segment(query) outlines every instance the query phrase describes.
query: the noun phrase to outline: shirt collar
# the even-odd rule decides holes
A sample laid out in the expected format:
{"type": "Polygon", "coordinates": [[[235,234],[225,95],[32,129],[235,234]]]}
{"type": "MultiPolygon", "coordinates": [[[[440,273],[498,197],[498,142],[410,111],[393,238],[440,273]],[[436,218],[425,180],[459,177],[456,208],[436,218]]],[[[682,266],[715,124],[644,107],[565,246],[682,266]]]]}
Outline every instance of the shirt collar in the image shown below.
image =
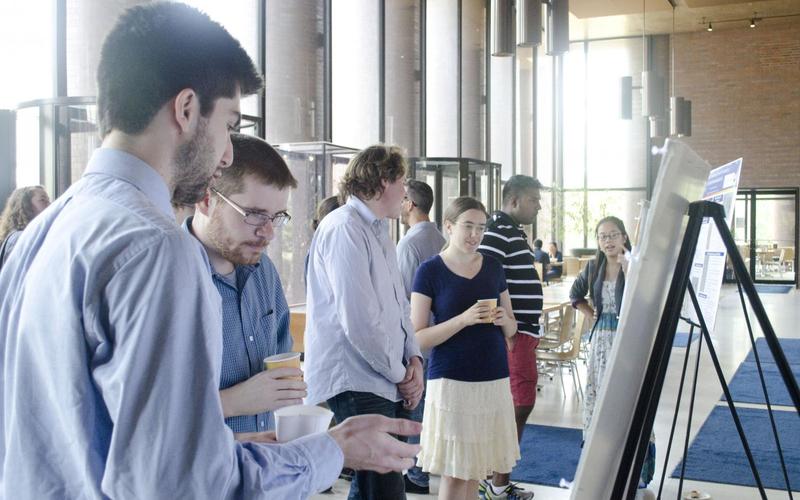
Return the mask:
{"type": "Polygon", "coordinates": [[[171,195],[164,179],[154,168],[136,156],[118,149],[108,148],[99,148],[94,151],[85,171],[84,175],[103,174],[111,176],[131,184],[141,191],[161,212],[174,219],[174,214],[171,203],[171,195]]]}
{"type": "Polygon", "coordinates": [[[511,215],[502,211],[498,210],[493,213],[493,220],[505,224],[510,225],[518,229],[527,240],[527,235],[524,231],[523,226],[518,223],[511,215]]]}
{"type": "Polygon", "coordinates": [[[522,228],[511,215],[500,210],[494,212],[493,219],[497,221],[501,221],[507,224],[511,224],[515,227],[522,228]]]}
{"type": "Polygon", "coordinates": [[[435,223],[431,221],[424,221],[415,224],[409,228],[405,235],[412,235],[423,231],[431,226],[438,231],[435,223]]]}
{"type": "Polygon", "coordinates": [[[378,219],[369,207],[360,199],[355,196],[350,196],[347,201],[346,204],[354,208],[361,217],[371,228],[376,235],[379,236],[384,232],[388,230],[388,222],[384,219],[378,219]]]}

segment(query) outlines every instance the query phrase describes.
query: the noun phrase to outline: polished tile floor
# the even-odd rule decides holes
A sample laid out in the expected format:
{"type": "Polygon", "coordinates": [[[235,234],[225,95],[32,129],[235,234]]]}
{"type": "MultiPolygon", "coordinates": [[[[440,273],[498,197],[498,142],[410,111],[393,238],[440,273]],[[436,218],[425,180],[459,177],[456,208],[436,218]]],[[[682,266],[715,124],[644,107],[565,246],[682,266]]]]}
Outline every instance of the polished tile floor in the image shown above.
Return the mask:
{"type": "MultiPolygon", "coordinates": [[[[687,393],[684,391],[684,402],[679,413],[675,441],[669,458],[664,455],[673,417],[685,349],[673,348],[672,354],[655,426],[657,441],[661,446],[657,458],[656,477],[650,487],[656,492],[665,458],[667,462],[667,477],[661,498],[670,499],[678,498],[678,480],[668,478],[680,458],[688,414],[687,393]]],[[[728,382],[750,349],[746,326],[735,285],[725,285],[722,290],[715,331],[712,336],[724,372],[728,382]]],[[[564,395],[557,375],[552,381],[547,377],[540,377],[541,389],[530,423],[580,428],[581,405],[574,392],[569,374],[564,372],[564,395]]],[[[800,291],[793,290],[786,294],[762,294],[761,299],[778,337],[800,338],[800,291]]],[[[715,405],[720,404],[721,388],[708,353],[704,348],[700,368],[691,437],[695,435],[715,405]]],[[[710,494],[714,500],[726,499],[745,500],[760,498],[758,490],[754,488],[694,481],[684,481],[683,491],[698,490],[710,494]]],[[[557,500],[569,498],[569,490],[532,485],[524,485],[534,491],[536,499],[557,500]]],[[[332,494],[321,494],[311,498],[320,500],[335,500],[347,498],[349,483],[340,480],[334,485],[332,494]]],[[[569,283],[551,285],[549,292],[559,296],[567,296],[569,283]]],[[[432,496],[408,494],[409,499],[434,498],[439,481],[432,478],[432,496]]],[[[769,499],[788,499],[786,491],[766,490],[769,499]]],[[[692,367],[696,351],[696,341],[689,362],[692,367]]],[[[755,323],[754,332],[757,337],[763,336],[755,323]]],[[[756,321],[751,312],[751,323],[756,321]]]]}

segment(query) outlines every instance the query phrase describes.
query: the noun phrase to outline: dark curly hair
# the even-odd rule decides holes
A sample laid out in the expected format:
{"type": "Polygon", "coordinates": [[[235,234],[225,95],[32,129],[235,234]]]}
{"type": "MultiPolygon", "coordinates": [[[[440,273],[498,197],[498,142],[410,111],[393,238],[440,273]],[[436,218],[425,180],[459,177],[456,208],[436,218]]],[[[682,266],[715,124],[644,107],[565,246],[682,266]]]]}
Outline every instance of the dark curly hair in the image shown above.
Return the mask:
{"type": "Polygon", "coordinates": [[[408,170],[405,158],[400,148],[396,146],[381,145],[371,146],[363,150],[351,159],[339,186],[340,201],[344,202],[348,196],[355,196],[363,200],[370,200],[383,193],[384,189],[382,181],[393,182],[402,177],[408,170]]]}
{"type": "Polygon", "coordinates": [[[97,72],[99,121],[101,137],[116,129],[128,134],[138,134],[144,130],[162,106],[184,89],[189,88],[195,91],[199,99],[201,116],[209,117],[219,96],[233,98],[238,87],[242,96],[253,94],[262,88],[262,80],[252,61],[239,43],[222,26],[194,8],[175,2],[157,2],[133,7],[124,12],[104,40],[97,72]]]}
{"type": "Polygon", "coordinates": [[[5,207],[0,218],[0,242],[4,241],[10,233],[24,229],[37,214],[32,204],[32,199],[38,190],[44,190],[43,186],[28,186],[14,190],[7,200],[5,207]]]}

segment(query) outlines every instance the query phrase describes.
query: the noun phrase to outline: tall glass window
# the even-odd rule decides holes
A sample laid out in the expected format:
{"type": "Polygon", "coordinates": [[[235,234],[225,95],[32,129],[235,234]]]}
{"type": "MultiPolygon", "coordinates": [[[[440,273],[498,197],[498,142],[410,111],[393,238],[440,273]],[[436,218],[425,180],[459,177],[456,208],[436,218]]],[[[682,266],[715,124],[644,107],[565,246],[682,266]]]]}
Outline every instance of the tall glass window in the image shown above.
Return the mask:
{"type": "Polygon", "coordinates": [[[266,61],[264,97],[266,101],[265,136],[270,143],[279,144],[294,142],[307,142],[325,139],[323,127],[324,111],[324,46],[321,42],[324,35],[324,0],[266,0],[266,61]]]}
{"type": "Polygon", "coordinates": [[[513,103],[513,57],[491,57],[490,64],[491,92],[490,90],[491,108],[490,121],[491,129],[491,143],[490,160],[501,164],[502,172],[502,178],[506,179],[514,174],[514,137],[512,132],[514,116],[513,103]]]}
{"type": "Polygon", "coordinates": [[[379,3],[372,0],[352,0],[345,2],[332,2],[332,47],[333,141],[338,144],[361,149],[379,141],[379,54],[379,3]]]}
{"type": "MultiPolygon", "coordinates": [[[[259,63],[259,24],[257,20],[259,15],[258,0],[237,0],[234,9],[229,3],[212,0],[180,0],[185,3],[193,6],[203,11],[220,24],[234,37],[235,37],[258,67],[259,63]]],[[[258,98],[256,94],[243,99],[241,103],[241,110],[243,114],[259,116],[258,98]]],[[[86,19],[92,19],[88,15],[86,19]]],[[[259,68],[262,72],[264,68],[259,68]]]]}
{"type": "Polygon", "coordinates": [[[385,3],[385,37],[386,43],[385,66],[386,75],[385,88],[386,113],[385,120],[385,142],[403,147],[409,156],[420,156],[420,97],[421,81],[419,77],[420,63],[420,0],[395,0],[385,3]]]}
{"type": "Polygon", "coordinates": [[[533,47],[517,47],[516,48],[516,79],[517,83],[516,92],[517,146],[516,151],[517,159],[516,174],[533,175],[533,152],[534,148],[533,139],[534,130],[533,125],[534,121],[533,110],[533,83],[536,76],[534,69],[533,47]]]}
{"type": "Polygon", "coordinates": [[[458,0],[427,1],[426,57],[427,61],[426,126],[426,135],[427,157],[458,156],[458,131],[457,122],[459,102],[458,97],[459,86],[458,75],[458,35],[459,31],[458,18],[458,0]]]}
{"type": "Polygon", "coordinates": [[[546,55],[545,45],[538,46],[537,57],[537,86],[536,105],[537,127],[536,163],[537,167],[536,176],[545,186],[552,186],[555,181],[553,174],[554,167],[553,142],[553,114],[554,110],[553,75],[553,57],[546,55]]]}
{"type": "Polygon", "coordinates": [[[462,62],[461,95],[461,156],[479,159],[485,159],[485,119],[486,113],[485,98],[486,94],[485,33],[486,21],[485,2],[473,1],[462,1],[462,21],[461,25],[462,41],[462,51],[460,55],[462,62]]]}
{"type": "Polygon", "coordinates": [[[0,48],[0,65],[3,69],[3,76],[0,80],[0,109],[14,109],[19,102],[36,99],[54,97],[54,78],[55,60],[53,51],[54,43],[54,2],[17,2],[9,1],[0,3],[0,48]]]}
{"type": "Polygon", "coordinates": [[[641,116],[641,93],[633,92],[633,120],[620,119],[619,84],[621,76],[634,76],[634,85],[639,85],[643,66],[642,55],[643,46],[640,37],[573,43],[565,57],[564,80],[564,156],[563,231],[565,248],[596,247],[594,229],[598,220],[607,215],[614,215],[622,219],[625,224],[632,227],[638,213],[637,202],[646,197],[646,163],[647,125],[646,118],[641,116]]]}
{"type": "MultiPolygon", "coordinates": [[[[44,98],[54,97],[54,79],[55,59],[53,51],[54,43],[54,2],[15,2],[9,1],[0,3],[0,49],[0,65],[4,70],[4,75],[0,80],[0,109],[15,109],[20,102],[44,98]]],[[[39,108],[29,108],[17,114],[17,127],[19,131],[16,138],[16,186],[40,184],[39,131],[39,108]]]]}

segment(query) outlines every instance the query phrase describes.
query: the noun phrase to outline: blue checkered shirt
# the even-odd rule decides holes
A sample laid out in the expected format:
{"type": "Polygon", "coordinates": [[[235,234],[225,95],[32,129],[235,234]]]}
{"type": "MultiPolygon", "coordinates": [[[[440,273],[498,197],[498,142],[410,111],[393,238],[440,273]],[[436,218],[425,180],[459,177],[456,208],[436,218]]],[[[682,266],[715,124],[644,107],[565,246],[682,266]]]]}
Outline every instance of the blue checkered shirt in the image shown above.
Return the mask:
{"type": "MultiPolygon", "coordinates": [[[[237,287],[233,287],[222,275],[210,268],[214,283],[222,298],[223,344],[223,355],[219,390],[228,388],[250,378],[263,370],[263,359],[274,354],[292,351],[292,340],[289,328],[290,314],[277,270],[267,255],[263,253],[258,264],[236,266],[235,274],[237,287]]],[[[245,415],[226,418],[225,422],[235,432],[254,432],[274,429],[274,417],[271,411],[254,415],[245,415]]],[[[184,229],[188,229],[191,217],[184,222],[184,229]]]]}

